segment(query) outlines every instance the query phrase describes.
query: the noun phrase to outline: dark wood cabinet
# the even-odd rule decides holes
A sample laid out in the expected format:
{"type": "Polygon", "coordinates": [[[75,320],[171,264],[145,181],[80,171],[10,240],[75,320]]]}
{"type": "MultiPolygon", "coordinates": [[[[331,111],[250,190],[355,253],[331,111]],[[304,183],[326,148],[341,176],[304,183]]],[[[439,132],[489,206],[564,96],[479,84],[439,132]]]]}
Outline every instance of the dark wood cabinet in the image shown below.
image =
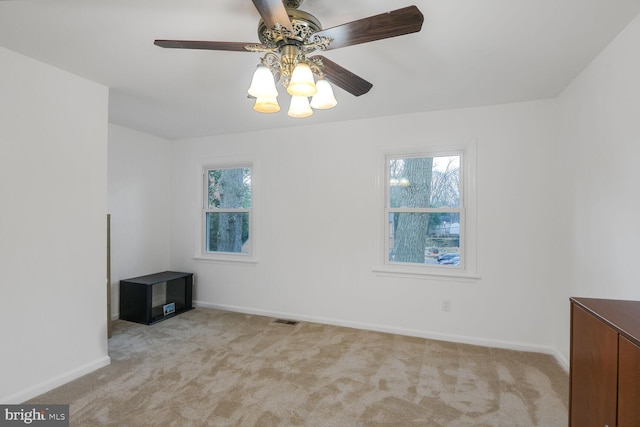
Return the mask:
{"type": "Polygon", "coordinates": [[[571,298],[571,343],[570,366],[570,404],[569,425],[577,427],[605,427],[636,427],[640,425],[640,302],[632,301],[594,299],[588,298],[571,298]]]}
{"type": "Polygon", "coordinates": [[[618,391],[619,395],[618,400],[618,413],[619,425],[623,427],[640,425],[640,347],[627,339],[621,336],[619,344],[619,370],[621,374],[619,378],[618,391]]]}

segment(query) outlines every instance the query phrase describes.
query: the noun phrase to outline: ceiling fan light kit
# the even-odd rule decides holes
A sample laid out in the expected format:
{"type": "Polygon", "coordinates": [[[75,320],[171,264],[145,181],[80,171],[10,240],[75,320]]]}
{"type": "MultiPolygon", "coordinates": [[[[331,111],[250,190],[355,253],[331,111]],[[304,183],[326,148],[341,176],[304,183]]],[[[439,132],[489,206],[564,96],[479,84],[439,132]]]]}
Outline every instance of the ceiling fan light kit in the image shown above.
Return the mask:
{"type": "Polygon", "coordinates": [[[256,112],[265,113],[275,113],[280,111],[280,107],[277,101],[276,97],[269,97],[265,98],[257,97],[253,108],[256,112]]]}
{"type": "Polygon", "coordinates": [[[290,107],[288,111],[288,116],[295,118],[305,118],[310,116],[314,113],[310,105],[307,97],[303,96],[297,96],[293,95],[291,99],[290,107]]]}
{"type": "Polygon", "coordinates": [[[312,71],[308,64],[304,62],[298,62],[291,75],[290,81],[287,87],[287,92],[293,96],[300,96],[309,97],[315,95],[317,91],[312,71]]]}
{"type": "Polygon", "coordinates": [[[337,101],[333,93],[332,87],[326,79],[321,79],[316,82],[317,92],[313,97],[310,103],[310,106],[315,109],[328,109],[332,108],[337,105],[337,101]]]}
{"type": "Polygon", "coordinates": [[[355,96],[360,96],[371,90],[372,84],[321,55],[307,56],[317,50],[329,50],[417,32],[421,30],[424,17],[416,6],[410,6],[323,30],[320,21],[310,14],[298,9],[303,0],[252,0],[261,17],[258,27],[258,37],[261,44],[234,42],[206,41],[156,40],[155,45],[167,48],[198,49],[255,52],[264,53],[254,74],[248,91],[249,95],[256,98],[253,109],[262,113],[273,113],[280,110],[277,100],[276,79],[281,83],[292,97],[288,115],[297,118],[308,117],[313,114],[313,109],[327,109],[338,105],[329,81],[355,96]],[[313,97],[310,104],[308,97],[313,97]]]}
{"type": "Polygon", "coordinates": [[[271,71],[265,65],[259,65],[256,69],[253,76],[251,84],[248,90],[248,94],[256,98],[274,98],[278,96],[278,94],[271,71]]]}

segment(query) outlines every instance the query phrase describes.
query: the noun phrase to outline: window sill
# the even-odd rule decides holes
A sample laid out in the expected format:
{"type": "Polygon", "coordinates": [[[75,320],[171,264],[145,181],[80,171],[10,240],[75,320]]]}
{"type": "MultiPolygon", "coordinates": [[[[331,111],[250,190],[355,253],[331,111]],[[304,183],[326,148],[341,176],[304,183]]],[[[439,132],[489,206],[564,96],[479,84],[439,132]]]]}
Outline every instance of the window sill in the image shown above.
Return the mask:
{"type": "Polygon", "coordinates": [[[259,262],[255,259],[251,258],[244,258],[241,256],[219,256],[213,257],[199,256],[195,256],[193,259],[198,262],[202,262],[224,264],[256,264],[259,262]]]}
{"type": "Polygon", "coordinates": [[[463,271],[434,271],[434,269],[430,269],[426,270],[422,267],[412,268],[405,268],[392,266],[373,267],[373,273],[381,276],[407,278],[425,279],[436,280],[445,280],[471,282],[477,281],[481,279],[480,275],[468,273],[463,271]]]}

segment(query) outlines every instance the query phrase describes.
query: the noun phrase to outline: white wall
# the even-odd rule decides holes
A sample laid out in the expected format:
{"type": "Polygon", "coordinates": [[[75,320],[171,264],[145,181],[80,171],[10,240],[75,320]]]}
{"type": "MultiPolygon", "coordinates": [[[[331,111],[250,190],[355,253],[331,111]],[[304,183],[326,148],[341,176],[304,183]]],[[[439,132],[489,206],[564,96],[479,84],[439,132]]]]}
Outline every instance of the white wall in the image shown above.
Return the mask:
{"type": "Polygon", "coordinates": [[[553,208],[555,175],[549,173],[555,166],[556,134],[554,101],[535,102],[400,116],[300,128],[185,140],[173,144],[172,268],[196,273],[195,298],[199,304],[244,311],[475,343],[553,352],[553,322],[546,312],[550,296],[557,294],[554,224],[558,214],[553,208]],[[481,281],[467,282],[399,278],[376,275],[372,269],[380,264],[380,190],[376,183],[382,168],[380,153],[388,149],[465,143],[476,140],[478,149],[478,262],[481,281]],[[199,172],[202,162],[231,159],[253,159],[256,202],[258,264],[253,265],[198,262],[193,259],[199,219],[199,172]],[[444,298],[452,300],[450,313],[440,310],[444,298]]]}
{"type": "MultiPolygon", "coordinates": [[[[640,236],[640,193],[637,188],[640,181],[640,53],[640,17],[637,17],[581,74],[559,97],[560,153],[563,175],[562,217],[566,219],[567,240],[566,256],[567,284],[563,302],[571,296],[640,300],[637,271],[640,236]]],[[[567,328],[558,338],[558,347],[564,350],[568,349],[569,336],[567,328]]],[[[568,310],[565,310],[561,324],[568,324],[568,310]]]]}
{"type": "Polygon", "coordinates": [[[0,47],[0,251],[1,293],[0,326],[0,403],[18,403],[109,363],[107,352],[106,277],[106,205],[108,92],[106,88],[0,47]]]}
{"type": "Polygon", "coordinates": [[[108,162],[108,210],[111,215],[111,270],[112,312],[114,318],[119,315],[119,280],[168,270],[170,249],[169,238],[171,202],[171,164],[169,154],[169,142],[163,139],[115,125],[109,125],[108,162]]]}

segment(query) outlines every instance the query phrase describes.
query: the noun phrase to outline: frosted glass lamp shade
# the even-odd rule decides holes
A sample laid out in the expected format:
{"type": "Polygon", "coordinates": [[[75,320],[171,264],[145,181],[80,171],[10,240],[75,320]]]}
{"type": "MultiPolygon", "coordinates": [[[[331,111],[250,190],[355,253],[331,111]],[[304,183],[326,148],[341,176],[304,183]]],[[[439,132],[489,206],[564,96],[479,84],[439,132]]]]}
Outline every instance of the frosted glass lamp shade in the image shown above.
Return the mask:
{"type": "Polygon", "coordinates": [[[337,101],[334,96],[332,88],[329,82],[325,79],[321,79],[316,82],[317,92],[313,97],[311,101],[310,106],[315,109],[328,109],[332,108],[337,105],[337,101]]]}
{"type": "Polygon", "coordinates": [[[254,73],[251,84],[248,90],[249,95],[259,98],[274,98],[278,96],[278,94],[273,76],[269,68],[263,65],[259,65],[254,73]]]}
{"type": "Polygon", "coordinates": [[[309,104],[307,97],[292,96],[290,106],[288,113],[289,116],[295,118],[303,118],[311,116],[314,113],[309,104]]]}
{"type": "Polygon", "coordinates": [[[287,90],[290,95],[295,96],[307,97],[312,96],[318,91],[314,82],[313,74],[308,64],[304,63],[299,63],[295,68],[292,74],[287,90]]]}
{"type": "Polygon", "coordinates": [[[253,108],[256,111],[262,113],[274,113],[280,111],[280,107],[275,96],[270,98],[257,98],[253,108]]]}

